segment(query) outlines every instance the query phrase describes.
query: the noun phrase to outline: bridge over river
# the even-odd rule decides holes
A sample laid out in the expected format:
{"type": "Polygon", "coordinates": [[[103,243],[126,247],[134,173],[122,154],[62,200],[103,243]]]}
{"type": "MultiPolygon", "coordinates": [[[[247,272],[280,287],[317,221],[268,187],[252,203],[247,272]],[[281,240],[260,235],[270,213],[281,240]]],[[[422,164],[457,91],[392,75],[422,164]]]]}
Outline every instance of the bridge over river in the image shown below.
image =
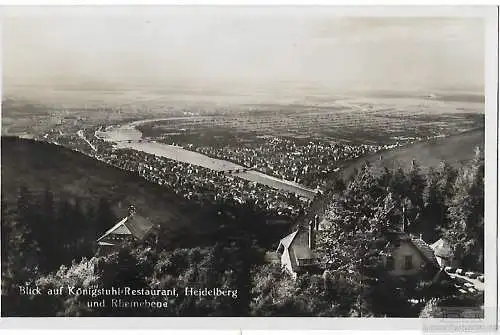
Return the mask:
{"type": "Polygon", "coordinates": [[[250,181],[259,183],[280,190],[297,194],[299,196],[312,200],[319,191],[291,181],[280,179],[252,169],[227,161],[210,157],[206,155],[193,151],[188,150],[178,146],[161,143],[143,138],[142,134],[136,127],[141,124],[152,122],[169,120],[171,119],[151,119],[137,121],[119,126],[110,126],[104,131],[97,131],[95,135],[106,141],[113,143],[116,148],[126,148],[141,151],[181,162],[187,163],[217,171],[221,171],[228,174],[250,181]]]}

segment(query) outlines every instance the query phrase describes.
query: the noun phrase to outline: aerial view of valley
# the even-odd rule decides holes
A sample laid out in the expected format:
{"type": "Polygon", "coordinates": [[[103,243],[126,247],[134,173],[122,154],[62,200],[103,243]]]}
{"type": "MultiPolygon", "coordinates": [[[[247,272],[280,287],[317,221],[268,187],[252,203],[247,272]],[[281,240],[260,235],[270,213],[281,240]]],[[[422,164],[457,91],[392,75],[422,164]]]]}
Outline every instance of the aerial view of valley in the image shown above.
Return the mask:
{"type": "Polygon", "coordinates": [[[181,7],[143,8],[127,16],[125,8],[49,8],[28,13],[20,9],[5,12],[5,23],[1,141],[2,249],[2,317],[103,316],[220,316],[384,318],[484,318],[485,273],[484,240],[484,182],[485,120],[483,20],[476,18],[439,18],[355,17],[334,15],[335,10],[245,7],[181,7]]]}

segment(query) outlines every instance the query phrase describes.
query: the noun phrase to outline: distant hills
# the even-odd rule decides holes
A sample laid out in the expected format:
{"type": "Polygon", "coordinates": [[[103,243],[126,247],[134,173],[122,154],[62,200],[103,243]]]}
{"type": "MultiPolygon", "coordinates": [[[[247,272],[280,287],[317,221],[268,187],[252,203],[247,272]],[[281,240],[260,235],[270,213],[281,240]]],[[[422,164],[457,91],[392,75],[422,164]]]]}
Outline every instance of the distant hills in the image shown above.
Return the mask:
{"type": "Polygon", "coordinates": [[[439,166],[440,162],[444,161],[454,166],[458,166],[462,163],[468,161],[474,157],[474,151],[477,146],[484,152],[485,140],[485,133],[484,129],[477,129],[444,138],[438,138],[405,146],[395,149],[375,154],[355,160],[346,164],[343,170],[343,175],[348,176],[352,174],[355,168],[361,168],[367,160],[377,166],[386,167],[390,169],[399,168],[408,169],[414,159],[418,163],[421,168],[426,169],[431,167],[436,168],[439,166]]]}

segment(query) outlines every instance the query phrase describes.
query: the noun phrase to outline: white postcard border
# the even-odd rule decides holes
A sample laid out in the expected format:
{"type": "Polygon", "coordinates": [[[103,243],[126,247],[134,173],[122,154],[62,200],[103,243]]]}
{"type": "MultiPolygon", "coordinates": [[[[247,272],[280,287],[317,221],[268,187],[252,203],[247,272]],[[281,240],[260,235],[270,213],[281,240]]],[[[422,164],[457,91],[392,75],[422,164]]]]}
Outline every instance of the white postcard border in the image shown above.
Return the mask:
{"type": "MultiPolygon", "coordinates": [[[[432,324],[441,325],[445,324],[456,325],[473,323],[487,332],[497,328],[498,278],[498,250],[497,246],[498,232],[497,226],[498,212],[498,54],[498,12],[496,7],[460,6],[448,7],[444,6],[364,7],[339,7],[333,11],[339,15],[356,16],[457,17],[481,17],[485,19],[486,56],[485,63],[485,127],[486,133],[485,154],[486,158],[485,175],[485,301],[485,317],[482,321],[463,319],[418,319],[396,318],[385,319],[375,318],[337,318],[301,317],[232,317],[228,318],[212,317],[179,317],[153,318],[149,317],[133,318],[94,317],[76,318],[22,318],[12,317],[0,319],[0,328],[13,328],[38,329],[43,328],[118,329],[151,329],[163,328],[200,329],[204,328],[221,329],[326,329],[351,330],[355,329],[370,330],[393,329],[408,330],[421,329],[432,324]]],[[[31,10],[40,11],[39,7],[11,7],[0,9],[2,14],[13,15],[31,10]]],[[[121,10],[128,10],[124,6],[121,10]]]]}

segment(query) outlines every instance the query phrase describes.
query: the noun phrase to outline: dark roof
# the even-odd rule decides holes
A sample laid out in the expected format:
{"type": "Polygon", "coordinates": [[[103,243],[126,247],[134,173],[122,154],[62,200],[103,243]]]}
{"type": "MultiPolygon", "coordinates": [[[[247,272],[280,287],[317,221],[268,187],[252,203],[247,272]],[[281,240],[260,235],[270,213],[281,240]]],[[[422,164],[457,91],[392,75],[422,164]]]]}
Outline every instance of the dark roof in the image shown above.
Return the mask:
{"type": "Polygon", "coordinates": [[[430,246],[424,241],[420,238],[410,237],[409,240],[419,251],[429,263],[439,268],[439,264],[438,264],[434,254],[434,252],[430,246]]]}
{"type": "Polygon", "coordinates": [[[101,244],[101,241],[105,242],[104,240],[111,235],[132,236],[137,239],[142,240],[149,232],[153,226],[147,219],[141,216],[134,214],[135,215],[130,215],[124,218],[114,226],[104,233],[97,241],[101,244]]]}
{"type": "Polygon", "coordinates": [[[136,214],[135,215],[127,217],[125,224],[135,238],[142,240],[149,232],[153,227],[153,225],[149,220],[144,217],[143,217],[136,214]]]}
{"type": "Polygon", "coordinates": [[[278,252],[282,244],[285,249],[289,249],[293,242],[297,239],[300,239],[294,245],[293,250],[288,251],[298,259],[313,259],[314,255],[307,242],[306,243],[308,236],[308,232],[299,229],[294,232],[281,239],[277,250],[278,252]]]}

